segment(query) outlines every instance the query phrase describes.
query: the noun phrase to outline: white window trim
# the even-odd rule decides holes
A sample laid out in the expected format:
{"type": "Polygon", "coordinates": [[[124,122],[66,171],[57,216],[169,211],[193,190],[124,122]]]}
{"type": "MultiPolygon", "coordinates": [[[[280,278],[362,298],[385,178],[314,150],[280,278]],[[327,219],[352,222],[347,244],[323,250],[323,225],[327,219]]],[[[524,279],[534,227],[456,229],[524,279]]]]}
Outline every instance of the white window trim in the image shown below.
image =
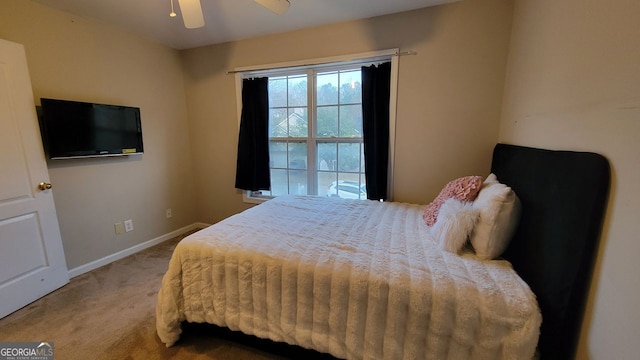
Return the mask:
{"type": "MultiPolygon", "coordinates": [[[[268,64],[235,68],[231,73],[235,73],[236,91],[236,102],[238,130],[240,126],[242,109],[242,79],[246,77],[255,76],[253,77],[267,76],[275,70],[282,70],[287,68],[298,69],[327,66],[347,65],[351,62],[358,63],[365,61],[369,61],[376,62],[382,60],[391,60],[390,96],[389,111],[389,154],[387,190],[387,195],[388,201],[393,201],[393,175],[394,169],[396,129],[398,74],[399,66],[398,61],[399,49],[392,49],[346,55],[303,60],[268,64]]],[[[243,191],[243,202],[248,203],[258,204],[268,200],[273,197],[265,196],[252,196],[250,191],[243,191]]]]}

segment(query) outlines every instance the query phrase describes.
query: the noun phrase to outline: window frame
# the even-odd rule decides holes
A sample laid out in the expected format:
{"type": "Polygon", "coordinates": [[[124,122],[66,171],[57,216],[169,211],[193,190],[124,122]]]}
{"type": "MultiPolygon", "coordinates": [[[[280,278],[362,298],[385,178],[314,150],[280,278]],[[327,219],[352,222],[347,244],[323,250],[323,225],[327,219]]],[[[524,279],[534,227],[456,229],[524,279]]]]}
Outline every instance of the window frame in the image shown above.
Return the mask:
{"type": "MultiPolygon", "coordinates": [[[[391,73],[389,117],[389,138],[388,187],[387,192],[389,201],[393,201],[393,178],[395,143],[395,131],[397,103],[398,61],[399,48],[386,50],[354,54],[289,62],[235,68],[236,94],[237,122],[239,128],[241,119],[242,107],[242,82],[243,78],[258,77],[281,76],[285,74],[293,74],[308,71],[309,69],[320,70],[325,67],[330,68],[348,67],[357,64],[368,63],[373,64],[387,61],[391,61],[391,73]]],[[[262,195],[260,191],[243,191],[243,202],[248,203],[258,204],[273,198],[273,196],[262,195]]],[[[317,106],[312,95],[313,86],[309,87],[308,99],[314,103],[309,107],[314,111],[317,106]]],[[[307,165],[308,172],[311,165],[308,160],[307,165]]],[[[316,122],[314,120],[313,125],[315,131],[316,122]]],[[[315,77],[312,77],[313,81],[315,87],[315,77]]]]}

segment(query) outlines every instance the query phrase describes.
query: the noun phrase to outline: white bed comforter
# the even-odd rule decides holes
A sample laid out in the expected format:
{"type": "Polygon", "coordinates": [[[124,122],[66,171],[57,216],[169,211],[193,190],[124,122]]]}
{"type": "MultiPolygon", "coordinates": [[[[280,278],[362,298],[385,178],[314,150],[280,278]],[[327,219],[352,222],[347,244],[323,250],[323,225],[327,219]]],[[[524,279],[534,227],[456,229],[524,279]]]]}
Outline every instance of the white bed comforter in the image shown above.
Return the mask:
{"type": "Polygon", "coordinates": [[[212,323],[259,337],[298,345],[348,359],[529,359],[533,357],[538,338],[541,316],[534,295],[506,261],[482,261],[471,254],[460,256],[442,251],[431,240],[422,218],[422,205],[305,197],[278,197],[198,232],[182,240],[175,250],[163,280],[157,303],[157,331],[161,340],[169,347],[179,339],[182,321],[212,323]]]}

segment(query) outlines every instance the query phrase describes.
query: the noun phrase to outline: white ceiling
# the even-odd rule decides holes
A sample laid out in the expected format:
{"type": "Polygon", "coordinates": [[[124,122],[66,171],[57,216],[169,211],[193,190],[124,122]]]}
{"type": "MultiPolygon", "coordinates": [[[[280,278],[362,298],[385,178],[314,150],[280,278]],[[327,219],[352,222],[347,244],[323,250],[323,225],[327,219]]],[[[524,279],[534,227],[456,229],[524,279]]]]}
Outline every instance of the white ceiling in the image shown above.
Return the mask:
{"type": "Polygon", "coordinates": [[[183,49],[293,30],[327,24],[388,14],[452,2],[460,0],[290,0],[291,6],[288,12],[283,15],[277,15],[264,8],[252,0],[201,0],[205,21],[205,27],[197,29],[186,29],[182,20],[178,2],[174,0],[174,6],[177,17],[169,17],[172,0],[34,0],[33,1],[85,18],[93,19],[119,27],[127,31],[159,42],[176,49],[183,49]]]}

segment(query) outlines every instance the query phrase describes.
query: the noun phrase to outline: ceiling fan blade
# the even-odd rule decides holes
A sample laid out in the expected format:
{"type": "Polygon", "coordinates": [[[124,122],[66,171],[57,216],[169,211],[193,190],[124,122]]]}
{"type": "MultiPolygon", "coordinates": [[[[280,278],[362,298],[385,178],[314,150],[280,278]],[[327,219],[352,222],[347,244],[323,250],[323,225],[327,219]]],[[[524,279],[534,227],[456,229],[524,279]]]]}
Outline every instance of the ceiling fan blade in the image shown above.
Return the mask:
{"type": "Polygon", "coordinates": [[[191,29],[203,27],[205,24],[200,0],[178,0],[178,1],[186,29],[187,28],[191,29]]]}
{"type": "Polygon", "coordinates": [[[273,12],[277,14],[283,14],[288,10],[290,6],[290,2],[287,0],[256,0],[254,1],[261,5],[273,12]]]}

